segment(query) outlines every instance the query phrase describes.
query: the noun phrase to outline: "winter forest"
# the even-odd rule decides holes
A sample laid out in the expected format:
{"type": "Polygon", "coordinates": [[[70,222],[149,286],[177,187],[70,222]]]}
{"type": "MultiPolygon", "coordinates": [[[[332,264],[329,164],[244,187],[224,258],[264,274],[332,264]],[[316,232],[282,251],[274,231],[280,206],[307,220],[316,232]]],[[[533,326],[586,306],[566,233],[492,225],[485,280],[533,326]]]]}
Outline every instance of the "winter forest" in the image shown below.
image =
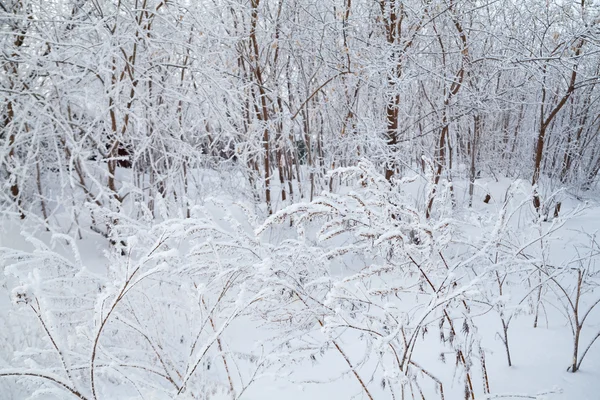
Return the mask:
{"type": "Polygon", "coordinates": [[[0,0],[0,399],[281,400],[489,400],[494,399],[599,400],[600,393],[600,0],[0,0]]]}

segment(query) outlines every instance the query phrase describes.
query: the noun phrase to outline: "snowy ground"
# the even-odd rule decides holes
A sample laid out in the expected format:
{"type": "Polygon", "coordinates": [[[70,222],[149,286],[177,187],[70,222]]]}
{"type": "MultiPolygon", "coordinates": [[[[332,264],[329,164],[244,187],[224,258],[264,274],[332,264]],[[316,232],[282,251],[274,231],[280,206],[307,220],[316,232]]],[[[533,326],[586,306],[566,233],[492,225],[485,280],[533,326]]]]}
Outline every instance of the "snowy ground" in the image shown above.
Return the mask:
{"type": "MultiPolygon", "coordinates": [[[[491,395],[483,393],[484,379],[479,366],[472,366],[477,399],[512,397],[519,398],[579,400],[598,400],[600,396],[600,343],[596,343],[587,354],[580,371],[574,374],[567,371],[571,358],[572,339],[569,325],[558,303],[548,300],[540,317],[539,327],[533,328],[533,314],[525,312],[515,318],[509,327],[513,367],[507,367],[504,347],[500,339],[502,328],[498,314],[482,306],[479,315],[472,317],[484,354],[491,395]]],[[[255,381],[241,393],[241,400],[362,399],[368,399],[339,353],[329,348],[317,357],[295,361],[291,364],[271,358],[269,367],[261,370],[255,381]]],[[[0,356],[0,372],[14,366],[15,354],[36,346],[49,347],[48,341],[39,340],[38,322],[34,319],[21,319],[10,299],[10,293],[19,279],[6,275],[0,290],[0,343],[4,343],[0,356]],[[15,340],[21,336],[33,335],[31,339],[15,340]]],[[[432,331],[423,337],[416,348],[412,359],[442,382],[446,400],[464,399],[464,382],[456,371],[454,356],[450,356],[442,363],[440,354],[449,349],[440,343],[437,333],[432,331]]],[[[224,352],[258,354],[272,351],[270,337],[278,337],[278,327],[246,315],[235,320],[222,331],[221,340],[224,352]]],[[[571,218],[550,241],[546,254],[550,263],[558,263],[573,257],[576,245],[581,242],[581,230],[590,233],[600,228],[600,206],[592,204],[571,218]]],[[[89,234],[84,240],[78,242],[82,264],[98,275],[108,274],[111,260],[102,255],[108,248],[104,239],[89,234]]],[[[0,234],[0,247],[31,252],[33,247],[18,233],[33,228],[17,220],[4,220],[0,234]]],[[[376,356],[361,364],[360,371],[374,399],[392,398],[383,382],[376,356]]],[[[488,192],[493,196],[490,204],[476,203],[482,215],[493,215],[499,211],[509,182],[496,183],[490,180],[482,183],[476,195],[488,192]]],[[[354,363],[372,350],[356,332],[337,332],[337,342],[354,363]]],[[[36,386],[22,380],[23,386],[19,387],[7,377],[0,378],[1,398],[12,399],[26,398],[25,393],[36,386]]],[[[600,308],[590,314],[583,329],[581,340],[584,348],[600,330],[600,308]]],[[[243,387],[250,379],[249,366],[242,360],[229,364],[234,386],[243,387]]],[[[212,347],[211,357],[214,368],[202,372],[215,381],[227,382],[220,353],[212,347]]],[[[104,398],[140,398],[130,388],[120,393],[118,381],[112,381],[102,393],[104,398]]],[[[326,342],[327,338],[313,320],[315,327],[309,336],[316,342],[326,342]]],[[[565,214],[584,204],[567,197],[562,208],[565,214]]],[[[269,231],[265,240],[289,236],[291,231],[284,226],[280,232],[269,231]]],[[[427,400],[441,397],[432,386],[423,388],[423,395],[427,400]]],[[[40,391],[40,398],[68,398],[68,394],[40,391]]],[[[463,234],[472,236],[473,240],[484,231],[472,226],[465,228],[463,234]]],[[[222,388],[213,390],[213,399],[232,398],[222,388]]],[[[154,397],[146,391],[144,398],[169,399],[167,393],[158,391],[154,397]]],[[[38,231],[35,235],[44,242],[50,243],[49,233],[38,231]]],[[[67,255],[68,251],[64,243],[57,243],[55,247],[58,252],[67,255]]],[[[463,196],[467,185],[456,184],[458,196],[463,196]]],[[[599,297],[594,287],[591,298],[585,297],[584,303],[599,297]]],[[[469,211],[462,210],[463,216],[469,218],[469,211]]],[[[414,188],[414,193],[422,193],[422,188],[414,188]]],[[[241,227],[252,235],[251,228],[241,227]]],[[[216,221],[221,221],[215,208],[216,221]]],[[[421,373],[423,381],[429,379],[421,373]]]]}

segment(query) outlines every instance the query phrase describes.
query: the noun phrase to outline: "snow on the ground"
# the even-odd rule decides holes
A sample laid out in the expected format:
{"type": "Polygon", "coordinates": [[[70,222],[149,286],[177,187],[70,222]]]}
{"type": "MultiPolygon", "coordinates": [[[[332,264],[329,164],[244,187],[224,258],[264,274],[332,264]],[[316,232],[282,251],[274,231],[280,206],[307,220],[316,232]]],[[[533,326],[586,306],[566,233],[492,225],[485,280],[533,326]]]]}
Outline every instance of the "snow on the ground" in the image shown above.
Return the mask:
{"type": "MultiPolygon", "coordinates": [[[[600,398],[600,343],[596,343],[587,355],[580,371],[573,373],[566,371],[571,361],[572,338],[568,321],[563,314],[558,303],[548,302],[540,314],[538,327],[533,328],[533,315],[526,313],[517,316],[511,323],[509,330],[513,367],[507,367],[504,347],[500,339],[502,328],[498,314],[482,306],[480,315],[474,318],[477,333],[482,341],[492,398],[500,398],[504,395],[519,398],[578,400],[596,400],[600,398]]],[[[367,399],[339,353],[329,350],[309,361],[300,361],[284,370],[273,368],[261,371],[255,382],[241,395],[240,400],[367,399]]],[[[566,197],[563,213],[582,206],[582,210],[569,219],[549,243],[548,262],[559,263],[573,257],[578,247],[586,241],[583,232],[591,233],[600,228],[600,206],[593,204],[585,206],[579,201],[566,197]]],[[[462,399],[464,395],[464,384],[455,374],[454,358],[449,357],[442,363],[440,353],[448,350],[441,346],[435,333],[428,333],[415,349],[414,360],[443,382],[446,400],[462,399]]],[[[226,350],[258,354],[269,350],[270,338],[277,336],[277,329],[246,317],[233,321],[220,338],[226,350]]],[[[493,215],[499,211],[510,182],[480,181],[476,194],[476,204],[483,215],[493,215]],[[490,204],[482,205],[481,198],[487,191],[492,197],[490,204]]],[[[104,239],[92,234],[77,243],[84,264],[98,274],[106,273],[108,260],[102,257],[109,247],[104,239]]],[[[26,251],[32,251],[32,246],[19,233],[33,230],[25,223],[15,220],[5,220],[0,231],[0,247],[26,251]]],[[[390,393],[382,386],[377,363],[371,360],[360,368],[375,399],[390,399],[390,393]]],[[[359,360],[368,350],[359,334],[347,333],[338,342],[351,360],[359,360]]],[[[17,284],[13,277],[3,275],[0,293],[0,320],[14,315],[9,295],[12,287],[17,284]]],[[[591,313],[582,332],[582,351],[600,330],[600,308],[591,313]]],[[[244,361],[230,368],[240,373],[233,378],[236,385],[249,380],[244,361]]],[[[226,382],[220,356],[212,355],[215,368],[210,372],[216,379],[226,382]]],[[[0,349],[1,370],[10,365],[13,348],[0,349]]],[[[264,241],[278,240],[291,235],[284,227],[280,232],[269,231],[264,241]]],[[[477,237],[482,231],[472,225],[465,227],[463,233],[467,239],[477,237]]],[[[231,399],[230,395],[223,389],[216,389],[210,398],[214,400],[231,399]]],[[[480,388],[484,379],[478,366],[473,366],[473,378],[480,388]]],[[[311,335],[314,341],[326,341],[325,336],[317,326],[311,335]]],[[[0,383],[0,388],[20,393],[5,377],[0,383]]],[[[440,396],[431,388],[423,388],[425,399],[436,399],[440,396]]],[[[59,240],[55,247],[60,254],[68,254],[68,246],[59,240]]],[[[10,342],[16,331],[0,331],[3,341],[10,342]]],[[[39,228],[35,236],[49,243],[50,235],[39,228]]],[[[466,195],[466,185],[459,183],[454,185],[459,196],[466,195]]],[[[112,387],[113,399],[121,398],[117,387],[112,387]]],[[[218,206],[211,209],[220,225],[218,206]]],[[[27,332],[28,326],[21,326],[14,329],[27,332]]],[[[478,399],[489,398],[477,390],[478,399]]],[[[230,207],[229,200],[222,200],[226,209],[230,207]]],[[[248,225],[242,228],[250,232],[252,227],[248,225]]],[[[410,189],[417,193],[422,193],[421,189],[410,189]]],[[[551,222],[543,222],[543,226],[550,226],[551,222]]],[[[239,217],[241,213],[238,209],[234,214],[239,217]]],[[[156,398],[165,398],[163,393],[156,398]]]]}

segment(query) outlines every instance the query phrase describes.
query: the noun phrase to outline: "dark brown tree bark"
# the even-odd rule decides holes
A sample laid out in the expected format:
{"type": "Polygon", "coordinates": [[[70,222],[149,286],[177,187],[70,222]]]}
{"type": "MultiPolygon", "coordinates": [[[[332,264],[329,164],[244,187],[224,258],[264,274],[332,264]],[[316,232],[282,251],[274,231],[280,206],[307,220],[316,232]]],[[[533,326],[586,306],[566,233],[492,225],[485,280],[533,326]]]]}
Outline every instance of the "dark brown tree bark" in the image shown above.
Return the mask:
{"type": "MultiPolygon", "coordinates": [[[[449,132],[448,108],[452,99],[457,95],[461,88],[465,77],[466,66],[470,62],[470,58],[467,37],[459,20],[454,18],[453,23],[459,36],[461,44],[461,53],[462,59],[461,66],[455,75],[449,88],[444,85],[444,100],[442,114],[442,127],[440,133],[439,140],[436,146],[435,157],[434,186],[427,206],[426,217],[430,217],[436,192],[446,161],[446,150],[449,132]]],[[[441,37],[438,33],[434,22],[433,28],[441,48],[442,54],[442,63],[445,68],[446,65],[446,50],[441,37]]]]}
{"type": "MultiPolygon", "coordinates": [[[[577,78],[577,72],[578,64],[574,64],[571,73],[569,84],[564,95],[560,99],[557,104],[546,113],[546,104],[547,90],[544,83],[542,87],[542,96],[540,108],[540,123],[537,141],[534,154],[534,167],[532,181],[532,186],[536,186],[539,181],[544,153],[544,146],[548,129],[549,126],[574,92],[577,78]]],[[[533,205],[537,212],[540,213],[541,201],[537,189],[534,188],[533,205]]],[[[575,46],[574,56],[578,58],[585,40],[581,38],[575,46]]],[[[545,65],[543,73],[546,74],[547,65],[545,65]]]]}

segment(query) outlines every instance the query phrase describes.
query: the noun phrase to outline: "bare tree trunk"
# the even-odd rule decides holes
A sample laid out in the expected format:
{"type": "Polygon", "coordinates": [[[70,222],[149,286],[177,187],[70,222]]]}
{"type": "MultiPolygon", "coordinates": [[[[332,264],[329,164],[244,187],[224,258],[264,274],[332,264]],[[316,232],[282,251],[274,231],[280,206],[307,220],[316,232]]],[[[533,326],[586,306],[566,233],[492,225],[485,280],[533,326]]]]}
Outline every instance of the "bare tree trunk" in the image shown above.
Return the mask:
{"type": "Polygon", "coordinates": [[[503,335],[503,339],[502,340],[504,345],[507,358],[507,362],[509,367],[511,367],[512,363],[510,349],[508,335],[508,329],[509,327],[506,321],[502,318],[503,335]]]}
{"type": "MultiPolygon", "coordinates": [[[[577,78],[577,64],[575,64],[572,69],[570,81],[566,91],[555,107],[551,109],[547,116],[545,113],[546,89],[544,80],[542,91],[542,97],[540,109],[540,124],[534,158],[534,168],[532,180],[532,186],[536,186],[539,181],[541,171],[541,167],[544,153],[544,145],[548,128],[575,90],[575,86],[577,78]]],[[[534,189],[533,205],[537,212],[540,213],[541,201],[537,190],[534,189]]],[[[579,56],[585,39],[580,39],[574,50],[575,59],[579,56]]],[[[546,66],[544,66],[544,75],[546,72],[546,66]]]]}
{"type": "Polygon", "coordinates": [[[46,225],[46,230],[49,231],[48,222],[49,222],[45,199],[43,193],[41,179],[41,175],[39,163],[38,161],[36,164],[36,176],[37,186],[38,192],[40,196],[40,202],[42,214],[44,221],[46,225]]]}
{"type": "Polygon", "coordinates": [[[251,47],[253,52],[252,56],[254,63],[254,73],[258,86],[259,98],[261,109],[259,113],[259,119],[263,122],[264,126],[262,140],[263,151],[264,153],[263,157],[265,193],[265,198],[268,215],[272,214],[271,196],[270,181],[271,177],[270,158],[270,138],[269,129],[267,125],[269,120],[269,114],[267,102],[267,96],[265,91],[261,65],[260,64],[260,50],[256,34],[256,29],[258,21],[258,8],[261,0],[251,0],[251,24],[250,35],[251,47]]]}
{"type": "Polygon", "coordinates": [[[393,50],[391,55],[394,65],[387,78],[389,95],[386,104],[386,141],[390,151],[391,159],[386,160],[385,171],[385,176],[387,180],[391,180],[397,170],[398,166],[396,159],[398,156],[398,148],[399,140],[398,136],[399,120],[399,108],[401,101],[399,90],[397,87],[397,81],[402,77],[403,62],[402,58],[406,52],[413,44],[415,38],[422,26],[424,16],[427,15],[427,10],[424,10],[418,23],[410,27],[407,32],[403,32],[403,22],[404,18],[407,14],[404,8],[404,3],[393,0],[379,0],[379,4],[382,17],[384,21],[386,36],[386,40],[393,50]],[[402,37],[403,33],[407,33],[407,36],[403,42],[402,37]]]}
{"type": "Polygon", "coordinates": [[[480,135],[480,116],[478,115],[474,115],[473,134],[473,140],[471,144],[471,156],[470,171],[469,194],[469,207],[471,207],[473,202],[474,189],[476,176],[476,161],[479,141],[480,135]]]}
{"type": "Polygon", "coordinates": [[[581,330],[583,326],[583,321],[584,320],[580,321],[579,314],[579,309],[583,279],[584,272],[582,270],[578,270],[577,286],[573,308],[573,345],[572,364],[570,370],[573,373],[577,372],[579,365],[578,360],[578,356],[580,337],[581,330]]]}
{"type": "MultiPolygon", "coordinates": [[[[445,152],[447,144],[447,137],[449,133],[448,109],[452,98],[457,95],[464,81],[466,66],[469,62],[470,58],[468,44],[466,34],[463,29],[461,23],[456,19],[454,19],[454,26],[459,36],[462,46],[461,52],[462,58],[461,67],[456,73],[449,89],[444,86],[444,104],[442,112],[442,127],[436,149],[434,178],[434,185],[427,207],[426,214],[426,218],[430,217],[436,192],[436,189],[446,162],[446,156],[445,152]]],[[[434,22],[433,28],[441,48],[442,54],[442,65],[446,67],[446,50],[441,37],[438,33],[434,22]]]]}

